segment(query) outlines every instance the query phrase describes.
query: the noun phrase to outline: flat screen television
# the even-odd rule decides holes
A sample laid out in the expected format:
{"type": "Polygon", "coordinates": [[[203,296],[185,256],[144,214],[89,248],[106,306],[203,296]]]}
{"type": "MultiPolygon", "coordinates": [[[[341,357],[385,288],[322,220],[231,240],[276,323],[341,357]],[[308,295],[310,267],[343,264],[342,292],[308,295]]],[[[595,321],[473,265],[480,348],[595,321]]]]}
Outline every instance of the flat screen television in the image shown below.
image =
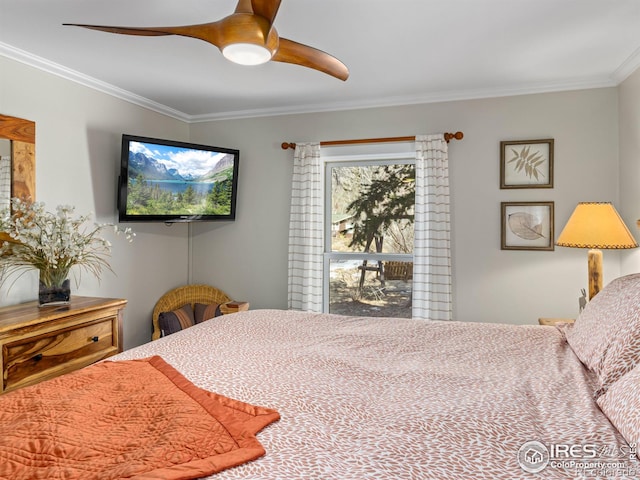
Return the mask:
{"type": "Polygon", "coordinates": [[[235,220],[239,158],[239,150],[123,134],[121,156],[121,169],[118,187],[118,201],[119,221],[124,222],[163,222],[167,223],[201,221],[235,220]]]}

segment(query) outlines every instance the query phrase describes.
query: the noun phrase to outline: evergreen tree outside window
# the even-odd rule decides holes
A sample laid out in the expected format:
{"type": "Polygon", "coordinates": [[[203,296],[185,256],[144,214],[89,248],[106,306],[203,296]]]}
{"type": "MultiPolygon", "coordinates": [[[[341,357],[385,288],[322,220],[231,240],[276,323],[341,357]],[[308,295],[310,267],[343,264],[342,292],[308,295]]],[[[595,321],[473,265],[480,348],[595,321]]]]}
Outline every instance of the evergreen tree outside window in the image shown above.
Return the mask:
{"type": "Polygon", "coordinates": [[[339,161],[326,161],[325,166],[326,219],[325,224],[325,312],[351,315],[411,317],[412,309],[413,230],[415,195],[415,171],[413,158],[381,155],[374,159],[339,161]]]}

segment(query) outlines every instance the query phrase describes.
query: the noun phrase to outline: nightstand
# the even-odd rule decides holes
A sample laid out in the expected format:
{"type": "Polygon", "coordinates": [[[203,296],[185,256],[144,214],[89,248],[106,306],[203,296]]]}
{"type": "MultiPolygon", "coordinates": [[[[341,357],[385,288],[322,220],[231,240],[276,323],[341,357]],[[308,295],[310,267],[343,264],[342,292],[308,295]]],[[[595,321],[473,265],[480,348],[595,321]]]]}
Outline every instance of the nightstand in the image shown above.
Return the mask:
{"type": "Polygon", "coordinates": [[[542,317],[538,319],[539,325],[554,326],[554,325],[565,324],[571,324],[575,322],[575,319],[571,318],[556,318],[542,317]]]}
{"type": "Polygon", "coordinates": [[[231,301],[232,302],[227,302],[220,305],[220,310],[224,315],[229,314],[249,310],[249,302],[245,302],[231,301]]]}

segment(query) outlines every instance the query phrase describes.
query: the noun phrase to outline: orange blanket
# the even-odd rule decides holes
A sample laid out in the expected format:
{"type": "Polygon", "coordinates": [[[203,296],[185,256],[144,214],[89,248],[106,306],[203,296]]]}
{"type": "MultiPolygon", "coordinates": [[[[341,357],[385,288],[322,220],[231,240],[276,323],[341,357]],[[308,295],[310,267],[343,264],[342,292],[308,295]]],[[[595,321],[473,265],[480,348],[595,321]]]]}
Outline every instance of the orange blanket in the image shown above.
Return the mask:
{"type": "Polygon", "coordinates": [[[265,455],[265,451],[255,437],[256,433],[279,417],[277,411],[251,405],[200,389],[190,382],[160,357],[155,355],[149,359],[99,363],[76,372],[0,396],[0,478],[15,480],[40,478],[45,479],[191,479],[209,475],[265,455]]]}

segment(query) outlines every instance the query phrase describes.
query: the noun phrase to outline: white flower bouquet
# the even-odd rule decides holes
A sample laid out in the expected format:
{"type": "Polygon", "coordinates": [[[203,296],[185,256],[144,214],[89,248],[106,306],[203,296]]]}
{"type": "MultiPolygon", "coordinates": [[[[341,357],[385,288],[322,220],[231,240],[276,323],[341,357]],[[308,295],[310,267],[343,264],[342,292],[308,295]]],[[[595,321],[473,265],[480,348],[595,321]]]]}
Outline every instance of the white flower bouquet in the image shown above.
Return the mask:
{"type": "Polygon", "coordinates": [[[14,197],[11,201],[11,208],[0,211],[0,232],[3,232],[0,248],[0,285],[15,274],[21,275],[30,270],[37,269],[40,275],[40,283],[46,287],[59,287],[68,279],[71,268],[75,266],[92,274],[99,280],[104,269],[112,270],[107,260],[111,252],[111,243],[100,235],[105,228],[113,228],[117,234],[123,233],[130,243],[135,235],[130,228],[120,229],[117,225],[89,223],[91,215],[74,216],[75,207],[65,205],[57,206],[55,213],[46,211],[44,202],[27,202],[14,197]]]}

